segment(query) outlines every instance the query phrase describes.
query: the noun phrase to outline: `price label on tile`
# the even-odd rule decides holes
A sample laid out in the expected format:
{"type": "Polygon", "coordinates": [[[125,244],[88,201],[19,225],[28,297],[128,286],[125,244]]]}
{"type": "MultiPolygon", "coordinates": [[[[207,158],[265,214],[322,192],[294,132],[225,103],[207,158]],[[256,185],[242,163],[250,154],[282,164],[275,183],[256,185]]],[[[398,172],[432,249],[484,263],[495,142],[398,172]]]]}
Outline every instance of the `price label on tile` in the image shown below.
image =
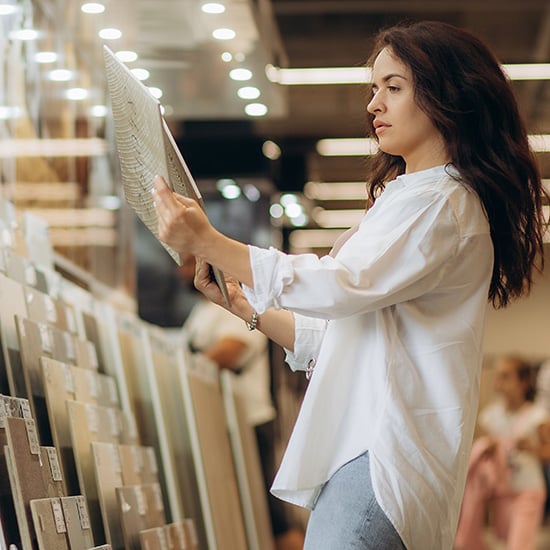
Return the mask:
{"type": "Polygon", "coordinates": [[[63,478],[58,458],[57,451],[55,447],[47,447],[47,452],[50,468],[50,470],[53,481],[62,481],[63,478]]]}
{"type": "Polygon", "coordinates": [[[61,502],[59,498],[51,498],[51,504],[52,510],[57,533],[59,534],[68,532],[67,530],[63,513],[61,502]]]}

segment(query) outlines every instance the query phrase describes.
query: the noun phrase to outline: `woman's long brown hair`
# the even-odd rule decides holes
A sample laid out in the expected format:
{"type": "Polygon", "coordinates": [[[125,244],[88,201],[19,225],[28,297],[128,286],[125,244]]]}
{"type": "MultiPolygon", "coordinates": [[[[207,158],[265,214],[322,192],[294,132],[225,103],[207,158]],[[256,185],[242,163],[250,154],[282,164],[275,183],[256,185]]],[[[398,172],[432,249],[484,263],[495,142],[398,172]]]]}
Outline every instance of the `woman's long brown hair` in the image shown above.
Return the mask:
{"type": "MultiPolygon", "coordinates": [[[[400,25],[381,32],[377,37],[370,65],[382,49],[387,48],[411,69],[414,80],[416,103],[430,118],[445,140],[453,164],[458,168],[462,180],[478,194],[488,216],[494,250],[494,265],[488,297],[496,307],[504,307],[514,298],[530,292],[534,270],[542,271],[544,220],[542,210],[543,187],[535,158],[529,147],[527,133],[510,84],[494,55],[483,42],[468,32],[441,22],[421,22],[408,25],[400,25]]],[[[405,171],[403,158],[380,152],[372,160],[369,181],[369,198],[373,202],[386,183],[405,171]]],[[[374,137],[371,123],[368,132],[374,137]]]]}

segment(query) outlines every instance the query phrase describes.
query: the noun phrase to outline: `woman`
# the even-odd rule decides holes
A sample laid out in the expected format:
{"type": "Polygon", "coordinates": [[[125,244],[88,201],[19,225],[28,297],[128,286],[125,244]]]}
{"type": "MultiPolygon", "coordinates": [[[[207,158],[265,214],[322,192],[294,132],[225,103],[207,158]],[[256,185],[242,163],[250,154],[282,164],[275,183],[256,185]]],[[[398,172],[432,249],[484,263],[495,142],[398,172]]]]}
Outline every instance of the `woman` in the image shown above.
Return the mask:
{"type": "Polygon", "coordinates": [[[491,503],[491,523],[498,538],[506,543],[507,550],[534,550],[537,545],[537,535],[543,519],[546,495],[546,487],[543,472],[542,461],[546,456],[548,447],[547,440],[540,438],[550,419],[544,407],[534,401],[535,392],[533,371],[530,365],[519,357],[508,356],[497,359],[495,366],[495,391],[498,397],[481,410],[478,419],[479,437],[475,440],[470,458],[465,491],[455,544],[457,550],[483,550],[487,548],[484,539],[486,508],[491,503]]]}
{"type": "Polygon", "coordinates": [[[377,38],[372,59],[372,95],[367,108],[380,151],[372,164],[368,194],[370,206],[360,224],[345,234],[328,256],[320,258],[313,254],[287,255],[273,249],[265,250],[235,242],[216,231],[195,202],[171,193],[159,176],[155,182],[159,237],[175,249],[190,252],[200,259],[194,283],[208,298],[223,306],[224,302],[209,275],[207,264],[214,264],[231,277],[232,312],[288,350],[286,360],[292,368],[306,370],[311,377],[304,401],[272,490],[280,498],[311,509],[304,548],[313,550],[357,548],[435,550],[452,548],[462,497],[477,405],[484,319],[488,299],[500,307],[529,290],[536,257],[542,258],[541,182],[511,90],[494,56],[474,36],[446,24],[427,22],[388,29],[377,38]]]}

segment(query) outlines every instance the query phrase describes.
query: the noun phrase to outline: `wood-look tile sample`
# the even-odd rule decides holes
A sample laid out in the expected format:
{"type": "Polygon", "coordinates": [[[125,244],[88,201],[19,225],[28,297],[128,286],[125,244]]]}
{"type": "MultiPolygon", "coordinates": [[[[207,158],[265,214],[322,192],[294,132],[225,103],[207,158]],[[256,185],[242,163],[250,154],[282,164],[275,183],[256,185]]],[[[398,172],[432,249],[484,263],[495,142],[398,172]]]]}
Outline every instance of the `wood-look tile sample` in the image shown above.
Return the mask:
{"type": "Polygon", "coordinates": [[[171,550],[166,532],[163,527],[156,527],[143,530],[139,532],[139,537],[142,550],[171,550]]]}
{"type": "Polygon", "coordinates": [[[58,497],[67,496],[67,491],[57,449],[53,446],[40,446],[40,454],[42,465],[43,482],[47,497],[51,498],[58,497]]]}
{"type": "Polygon", "coordinates": [[[139,485],[132,486],[124,486],[115,488],[118,503],[124,541],[126,550],[141,550],[139,535],[140,531],[148,528],[147,521],[147,503],[139,485]]]}
{"type": "Polygon", "coordinates": [[[246,548],[247,544],[244,522],[229,438],[226,426],[226,419],[223,400],[218,378],[198,371],[189,371],[188,377],[191,394],[202,463],[204,471],[209,505],[215,532],[216,543],[218,550],[233,550],[237,548],[246,548]]]}
{"type": "Polygon", "coordinates": [[[3,360],[0,370],[0,392],[24,398],[28,397],[21,363],[19,341],[16,328],[15,315],[25,317],[27,313],[24,289],[24,285],[0,273],[0,301],[2,305],[0,309],[0,340],[2,348],[3,360]]]}
{"type": "Polygon", "coordinates": [[[35,425],[33,419],[26,419],[10,417],[4,417],[7,444],[5,448],[5,454],[10,483],[23,550],[33,550],[36,546],[36,536],[32,527],[32,519],[29,501],[48,497],[44,485],[39,443],[35,425]]]}
{"type": "Polygon", "coordinates": [[[69,542],[70,550],[85,550],[94,546],[94,540],[90,524],[87,502],[83,495],[74,495],[60,498],[67,529],[67,535],[69,542]]]}
{"type": "Polygon", "coordinates": [[[70,550],[65,521],[60,499],[58,498],[47,498],[45,499],[35,499],[30,502],[31,515],[33,522],[33,526],[36,536],[39,550],[70,550]]]}
{"type": "Polygon", "coordinates": [[[116,488],[123,485],[122,474],[122,467],[118,451],[118,445],[112,443],[92,442],[92,450],[98,495],[99,503],[102,516],[106,539],[111,545],[114,550],[124,550],[124,540],[122,534],[118,503],[116,493],[116,488]]]}
{"type": "Polygon", "coordinates": [[[55,359],[54,328],[45,323],[37,322],[16,315],[16,323],[21,353],[21,362],[27,393],[31,406],[33,417],[36,421],[40,442],[44,445],[51,445],[53,441],[51,431],[45,397],[45,393],[40,358],[43,356],[55,359]]]}
{"type": "Polygon", "coordinates": [[[70,400],[66,402],[69,420],[72,444],[80,490],[87,500],[92,531],[96,542],[106,542],[99,501],[91,444],[95,441],[118,444],[120,437],[120,415],[118,410],[70,400]]]}
{"type": "Polygon", "coordinates": [[[10,396],[0,395],[0,517],[3,524],[4,535],[7,541],[11,544],[15,544],[20,547],[20,537],[16,514],[5,453],[5,448],[7,445],[7,437],[5,427],[5,417],[28,418],[32,418],[28,401],[22,398],[15,398],[10,396]]]}
{"type": "Polygon", "coordinates": [[[168,543],[168,548],[171,550],[188,550],[191,548],[187,541],[187,537],[183,521],[178,521],[165,525],[164,528],[166,535],[168,543]]]}
{"type": "Polygon", "coordinates": [[[70,423],[66,404],[66,400],[75,400],[75,390],[72,372],[72,366],[58,360],[42,356],[40,360],[47,408],[53,443],[58,451],[60,463],[68,494],[76,494],[80,493],[70,431],[70,423]]]}
{"type": "Polygon", "coordinates": [[[236,374],[225,369],[221,374],[220,379],[226,412],[227,422],[233,454],[248,541],[248,549],[253,550],[274,550],[275,546],[267,497],[267,489],[265,485],[256,435],[253,428],[247,419],[245,396],[240,395],[236,389],[235,382],[236,374]]]}

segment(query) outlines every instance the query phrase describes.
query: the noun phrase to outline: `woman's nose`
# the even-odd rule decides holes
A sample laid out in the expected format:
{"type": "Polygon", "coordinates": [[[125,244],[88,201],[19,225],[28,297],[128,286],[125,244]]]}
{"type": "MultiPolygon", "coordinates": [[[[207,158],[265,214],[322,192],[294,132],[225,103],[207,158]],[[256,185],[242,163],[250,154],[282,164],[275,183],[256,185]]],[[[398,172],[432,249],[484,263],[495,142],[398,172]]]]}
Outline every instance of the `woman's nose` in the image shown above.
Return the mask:
{"type": "Polygon", "coordinates": [[[381,109],[381,103],[378,98],[375,94],[368,103],[367,106],[367,111],[372,114],[373,114],[380,111],[381,109]]]}

